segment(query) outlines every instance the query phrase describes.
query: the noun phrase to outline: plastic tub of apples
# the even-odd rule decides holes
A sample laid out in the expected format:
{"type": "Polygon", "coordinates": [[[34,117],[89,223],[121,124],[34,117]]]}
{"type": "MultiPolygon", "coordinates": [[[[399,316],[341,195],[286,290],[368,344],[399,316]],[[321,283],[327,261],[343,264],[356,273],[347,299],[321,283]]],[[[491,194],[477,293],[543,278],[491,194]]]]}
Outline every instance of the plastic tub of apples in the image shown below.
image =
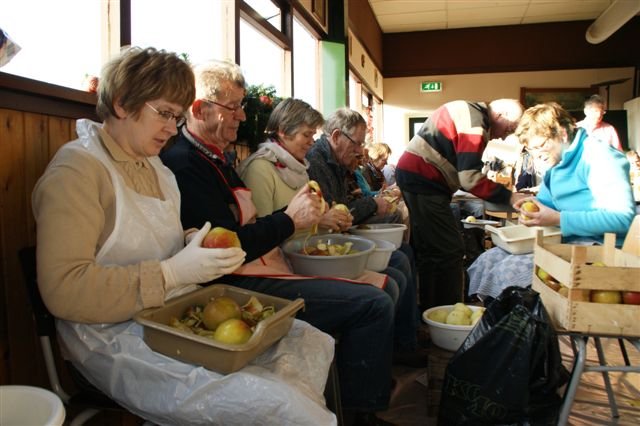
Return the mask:
{"type": "Polygon", "coordinates": [[[215,284],[178,297],[167,302],[163,307],[144,310],[137,314],[134,319],[144,327],[144,340],[153,350],[182,361],[198,365],[223,374],[227,374],[239,370],[281,338],[289,331],[296,313],[305,306],[301,298],[292,301],[223,284],[215,284]]]}
{"type": "Polygon", "coordinates": [[[454,305],[444,305],[430,308],[423,312],[423,321],[428,324],[432,342],[437,346],[443,349],[455,352],[457,351],[475,325],[480,319],[485,310],[484,307],[469,305],[462,303],[457,303],[454,305]]]}

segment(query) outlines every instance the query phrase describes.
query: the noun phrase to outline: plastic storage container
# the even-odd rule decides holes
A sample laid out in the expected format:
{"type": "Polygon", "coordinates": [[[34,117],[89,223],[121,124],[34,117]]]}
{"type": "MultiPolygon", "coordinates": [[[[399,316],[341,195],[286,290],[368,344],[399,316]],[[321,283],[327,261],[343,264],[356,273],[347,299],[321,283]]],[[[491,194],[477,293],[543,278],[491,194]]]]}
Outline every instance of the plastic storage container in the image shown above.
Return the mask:
{"type": "Polygon", "coordinates": [[[498,228],[488,225],[484,227],[486,231],[490,232],[493,244],[513,254],[518,254],[533,253],[536,231],[542,229],[545,243],[559,243],[561,240],[561,232],[559,228],[555,227],[530,227],[523,225],[514,225],[498,228]]]}
{"type": "Polygon", "coordinates": [[[144,326],[144,340],[153,350],[179,360],[202,366],[214,371],[225,374],[239,370],[281,338],[289,331],[297,311],[304,307],[304,299],[289,300],[222,284],[215,284],[170,300],[163,307],[144,310],[137,314],[134,319],[144,326]],[[273,305],[276,310],[275,314],[258,323],[252,336],[246,343],[238,345],[225,344],[202,336],[180,330],[169,325],[172,318],[181,318],[189,306],[196,305],[206,305],[211,297],[227,296],[232,298],[242,306],[254,295],[265,306],[273,305]]]}
{"type": "Polygon", "coordinates": [[[288,241],[283,245],[282,249],[291,264],[293,271],[297,274],[309,276],[330,276],[354,279],[362,275],[366,267],[368,259],[375,247],[375,243],[368,239],[358,236],[339,234],[326,234],[307,238],[303,237],[288,241]],[[356,249],[358,253],[336,256],[317,256],[307,255],[302,252],[304,244],[315,247],[320,241],[329,244],[344,244],[348,242],[353,243],[352,249],[356,249]]]}

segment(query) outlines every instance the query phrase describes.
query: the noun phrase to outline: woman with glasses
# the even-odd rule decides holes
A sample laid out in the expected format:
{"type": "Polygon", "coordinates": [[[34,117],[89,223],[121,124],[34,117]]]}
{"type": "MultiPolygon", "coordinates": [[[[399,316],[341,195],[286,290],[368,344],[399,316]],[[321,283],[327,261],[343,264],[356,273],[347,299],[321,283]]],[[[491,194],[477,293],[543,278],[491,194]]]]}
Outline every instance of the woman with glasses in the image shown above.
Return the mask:
{"type": "MultiPolygon", "coordinates": [[[[287,409],[275,409],[261,389],[269,387],[276,392],[285,392],[318,417],[330,422],[332,417],[324,407],[273,377],[278,367],[277,357],[287,358],[287,368],[298,367],[301,375],[291,377],[290,381],[308,383],[310,367],[298,348],[275,352],[264,359],[265,367],[254,365],[252,372],[226,376],[155,353],[144,343],[142,327],[131,319],[142,309],[163,306],[167,299],[198,289],[198,283],[205,283],[237,269],[246,257],[241,248],[217,249],[201,248],[201,242],[211,226],[207,222],[185,234],[180,219],[180,196],[174,175],[160,161],[158,153],[176,132],[195,96],[194,75],[190,66],[174,54],[152,49],[129,48],[104,67],[98,92],[97,111],[104,124],[83,120],[77,122],[78,139],[65,145],[58,151],[34,189],[33,208],[37,226],[37,253],[39,286],[43,300],[57,320],[58,334],[65,348],[65,355],[88,381],[130,411],[157,424],[233,424],[248,424],[244,412],[252,411],[256,416],[278,414],[290,424],[299,424],[304,418],[287,409]],[[263,400],[264,404],[243,404],[248,394],[263,400]]],[[[314,344],[319,349],[333,350],[331,344],[321,345],[323,335],[308,325],[294,324],[298,337],[292,338],[291,348],[314,344]]]]}
{"type": "MultiPolygon", "coordinates": [[[[588,135],[584,129],[576,128],[572,116],[557,103],[545,103],[526,109],[515,134],[533,157],[549,166],[537,196],[519,199],[513,207],[520,210],[519,223],[529,226],[555,226],[560,228],[563,242],[577,244],[598,244],[602,242],[605,233],[615,233],[620,247],[635,215],[633,198],[629,181],[629,165],[624,155],[611,147],[588,135]],[[540,211],[534,212],[523,209],[522,204],[528,201],[533,202],[540,211]]],[[[533,254],[513,255],[496,246],[482,254],[468,269],[470,280],[470,295],[477,294],[482,298],[498,296],[503,288],[512,285],[527,286],[531,284],[533,269],[533,254]]]]}

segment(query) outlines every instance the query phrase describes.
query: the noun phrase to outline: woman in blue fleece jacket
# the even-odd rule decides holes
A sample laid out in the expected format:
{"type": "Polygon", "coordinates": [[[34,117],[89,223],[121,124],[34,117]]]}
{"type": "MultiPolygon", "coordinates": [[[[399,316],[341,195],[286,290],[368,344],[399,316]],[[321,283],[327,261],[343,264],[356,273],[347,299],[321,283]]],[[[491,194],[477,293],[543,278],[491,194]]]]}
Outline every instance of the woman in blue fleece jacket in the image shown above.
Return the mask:
{"type": "MultiPolygon", "coordinates": [[[[520,217],[520,223],[529,226],[559,226],[565,243],[584,244],[602,243],[604,233],[616,233],[617,245],[621,246],[635,214],[634,202],[629,179],[629,164],[624,155],[609,146],[589,137],[583,129],[576,129],[573,118],[557,103],[548,103],[534,106],[525,111],[515,134],[531,154],[551,167],[545,175],[537,197],[521,199],[513,205],[517,210],[527,200],[533,201],[539,208],[539,212],[525,212],[520,217]]],[[[487,296],[496,297],[505,288],[511,285],[527,286],[531,284],[533,269],[533,254],[513,255],[497,247],[482,254],[468,269],[470,279],[469,294],[477,294],[482,298],[487,296]]]]}

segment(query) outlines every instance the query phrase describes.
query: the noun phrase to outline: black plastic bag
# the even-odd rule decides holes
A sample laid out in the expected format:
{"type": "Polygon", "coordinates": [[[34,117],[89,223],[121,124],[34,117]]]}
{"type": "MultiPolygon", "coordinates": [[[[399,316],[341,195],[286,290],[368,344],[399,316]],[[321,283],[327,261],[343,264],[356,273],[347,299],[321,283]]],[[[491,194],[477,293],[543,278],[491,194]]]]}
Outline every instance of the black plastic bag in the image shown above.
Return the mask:
{"type": "Polygon", "coordinates": [[[530,288],[508,287],[488,306],[482,318],[451,359],[446,368],[439,411],[438,425],[555,425],[562,400],[558,392],[559,388],[567,382],[569,375],[562,362],[556,333],[537,292],[530,288]]]}

